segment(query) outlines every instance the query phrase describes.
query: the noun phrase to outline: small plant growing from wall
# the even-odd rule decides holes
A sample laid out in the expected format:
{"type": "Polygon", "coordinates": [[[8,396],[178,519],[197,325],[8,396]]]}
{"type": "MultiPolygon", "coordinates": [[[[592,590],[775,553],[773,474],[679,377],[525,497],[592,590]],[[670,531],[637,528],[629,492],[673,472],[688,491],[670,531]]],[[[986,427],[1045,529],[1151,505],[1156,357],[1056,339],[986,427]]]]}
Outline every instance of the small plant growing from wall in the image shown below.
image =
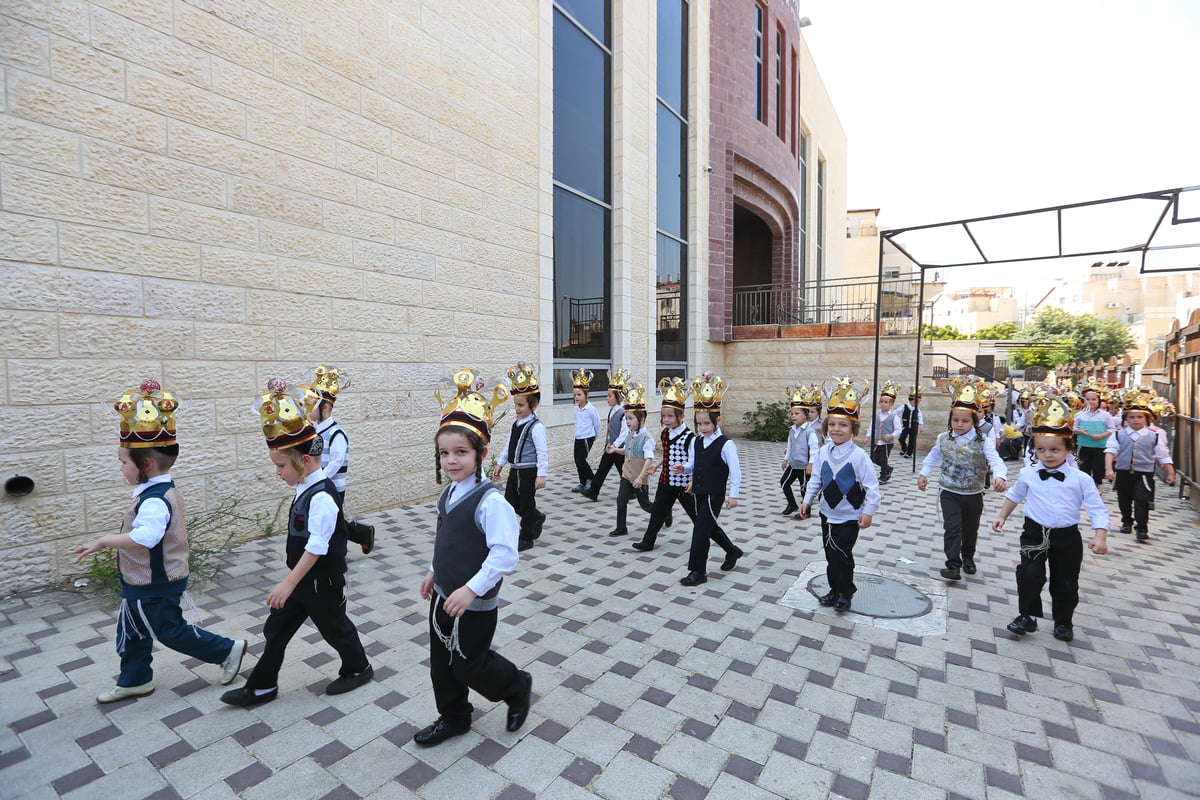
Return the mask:
{"type": "Polygon", "coordinates": [[[757,441],[772,441],[781,442],[786,441],[791,424],[789,416],[789,403],[783,400],[770,403],[757,402],[754,410],[745,412],[742,418],[742,422],[747,428],[746,438],[757,441]]]}

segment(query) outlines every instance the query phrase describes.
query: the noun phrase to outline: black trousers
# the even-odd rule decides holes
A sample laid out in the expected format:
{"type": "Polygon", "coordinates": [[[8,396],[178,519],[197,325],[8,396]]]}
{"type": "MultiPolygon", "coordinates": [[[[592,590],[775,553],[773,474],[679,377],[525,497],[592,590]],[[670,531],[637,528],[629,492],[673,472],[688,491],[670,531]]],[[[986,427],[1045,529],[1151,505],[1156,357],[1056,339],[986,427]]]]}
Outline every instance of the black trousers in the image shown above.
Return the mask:
{"type": "Polygon", "coordinates": [[[505,498],[514,509],[520,519],[519,538],[531,540],[540,537],[542,525],[546,516],[536,508],[535,485],[537,477],[537,467],[510,468],[505,491],[505,498]]]}
{"type": "Polygon", "coordinates": [[[1083,472],[1091,476],[1097,487],[1101,486],[1105,478],[1106,466],[1105,452],[1103,448],[1081,446],[1076,449],[1077,466],[1083,472]]]}
{"type": "Polygon", "coordinates": [[[339,676],[356,674],[366,669],[368,660],[354,624],[347,618],[344,574],[330,577],[306,576],[296,587],[282,608],[271,610],[263,630],[265,649],[246,682],[246,689],[269,689],[277,686],[279,672],[287,645],[305,621],[310,619],[323,638],[341,657],[339,676]]]}
{"type": "Polygon", "coordinates": [[[909,456],[914,452],[916,443],[917,433],[917,428],[914,426],[910,427],[904,427],[901,432],[899,438],[899,443],[902,455],[909,456]]]}
{"type": "Polygon", "coordinates": [[[944,550],[946,558],[946,566],[951,569],[960,569],[964,559],[974,560],[979,528],[984,506],[984,494],[959,494],[943,490],[938,494],[944,523],[944,550]]]}
{"type": "Polygon", "coordinates": [[[1149,504],[1154,498],[1153,486],[1155,478],[1154,472],[1136,472],[1126,470],[1116,472],[1114,485],[1116,490],[1119,507],[1123,524],[1128,525],[1132,524],[1137,531],[1148,531],[1149,504]]]}
{"type": "Polygon", "coordinates": [[[789,466],[783,472],[780,479],[780,485],[782,489],[789,508],[797,508],[799,504],[792,489],[792,484],[799,480],[800,484],[800,492],[801,498],[803,498],[809,479],[804,467],[797,468],[789,466]]]}
{"type": "MultiPolygon", "coordinates": [[[[347,539],[350,541],[360,545],[365,544],[370,538],[369,527],[356,521],[347,520],[347,539]]],[[[344,508],[344,492],[339,492],[339,499],[340,503],[344,508]]]]}
{"type": "Polygon", "coordinates": [[[578,438],[574,440],[574,461],[577,471],[579,483],[585,487],[592,481],[594,474],[588,462],[588,457],[592,446],[596,437],[589,437],[587,438],[578,438]]]}
{"type": "Polygon", "coordinates": [[[1078,526],[1048,530],[1032,519],[1026,518],[1020,539],[1022,551],[1016,573],[1019,613],[1035,617],[1044,617],[1041,591],[1047,580],[1047,566],[1049,573],[1049,587],[1052,604],[1052,617],[1055,624],[1071,625],[1074,611],[1078,603],[1078,581],[1083,555],[1083,542],[1078,526]],[[1025,548],[1039,548],[1048,541],[1048,546],[1036,552],[1030,552],[1025,548]]]}
{"type": "Polygon", "coordinates": [[[596,470],[591,480],[592,485],[591,490],[593,494],[598,494],[610,470],[615,468],[619,477],[625,460],[625,455],[616,452],[612,453],[604,452],[599,462],[596,470]]]}
{"type": "Polygon", "coordinates": [[[669,515],[677,499],[691,521],[695,524],[696,516],[695,500],[693,496],[685,491],[685,487],[679,487],[659,482],[650,513],[650,519],[642,540],[646,544],[653,546],[658,534],[669,515]]]}
{"type": "Polygon", "coordinates": [[[457,620],[456,650],[448,649],[442,638],[454,635],[456,619],[443,611],[441,598],[435,592],[430,602],[430,676],[439,715],[453,724],[470,724],[473,708],[469,702],[469,690],[474,690],[492,702],[511,699],[524,691],[525,686],[518,669],[512,662],[492,650],[491,646],[497,623],[498,611],[468,611],[457,620]]]}
{"type": "Polygon", "coordinates": [[[689,553],[688,566],[689,572],[706,573],[710,545],[710,541],[715,542],[724,550],[727,556],[740,552],[719,525],[717,519],[725,501],[725,494],[695,495],[695,515],[691,546],[689,553]]]}
{"type": "Polygon", "coordinates": [[[821,514],[822,539],[827,563],[827,579],[831,589],[837,595],[853,596],[856,591],[856,587],[853,581],[854,562],[853,549],[858,537],[860,529],[857,519],[836,523],[830,522],[825,515],[821,514]]]}
{"type": "Polygon", "coordinates": [[[880,467],[880,480],[885,482],[890,479],[893,469],[889,464],[890,455],[893,445],[889,444],[877,445],[872,446],[871,455],[871,461],[875,464],[880,467]]]}
{"type": "MultiPolygon", "coordinates": [[[[621,477],[616,504],[616,529],[623,531],[627,531],[627,507],[631,497],[636,497],[639,505],[645,512],[652,512],[653,505],[649,497],[648,487],[644,484],[639,488],[634,488],[632,482],[626,478],[621,477]]],[[[593,490],[597,484],[593,483],[593,490]]]]}

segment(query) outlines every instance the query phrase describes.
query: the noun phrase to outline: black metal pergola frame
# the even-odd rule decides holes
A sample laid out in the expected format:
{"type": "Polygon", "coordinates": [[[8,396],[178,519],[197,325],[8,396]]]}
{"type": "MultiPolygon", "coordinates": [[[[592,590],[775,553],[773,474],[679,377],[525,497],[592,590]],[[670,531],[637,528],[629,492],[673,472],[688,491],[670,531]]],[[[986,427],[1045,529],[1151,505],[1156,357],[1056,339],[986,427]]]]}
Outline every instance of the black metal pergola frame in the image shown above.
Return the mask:
{"type": "MultiPolygon", "coordinates": [[[[917,309],[919,315],[917,331],[913,387],[919,386],[921,381],[921,344],[924,326],[924,300],[927,269],[944,270],[961,267],[1029,263],[1055,259],[1118,255],[1140,254],[1139,274],[1162,274],[1200,270],[1200,265],[1162,269],[1146,269],[1146,259],[1151,252],[1171,250],[1200,249],[1200,216],[1180,216],[1180,199],[1195,192],[1193,199],[1200,198],[1200,186],[1190,186],[978,217],[921,225],[881,230],[879,243],[876,309],[881,309],[884,274],[884,244],[889,242],[914,265],[920,269],[920,284],[917,309]],[[1118,204],[1138,200],[1159,201],[1163,206],[1145,240],[1114,249],[1087,249],[1065,252],[1063,246],[1064,212],[1084,208],[1118,204]],[[1057,252],[1028,255],[1020,257],[992,259],[987,257],[970,225],[1048,213],[1054,213],[1057,225],[1057,252]],[[946,263],[926,263],[916,258],[897,239],[915,231],[955,231],[959,229],[965,232],[978,255],[979,259],[946,263]],[[1199,224],[1195,241],[1183,244],[1154,244],[1167,218],[1171,225],[1199,224]]],[[[879,379],[880,320],[876,319],[871,400],[872,422],[876,415],[879,379]]]]}

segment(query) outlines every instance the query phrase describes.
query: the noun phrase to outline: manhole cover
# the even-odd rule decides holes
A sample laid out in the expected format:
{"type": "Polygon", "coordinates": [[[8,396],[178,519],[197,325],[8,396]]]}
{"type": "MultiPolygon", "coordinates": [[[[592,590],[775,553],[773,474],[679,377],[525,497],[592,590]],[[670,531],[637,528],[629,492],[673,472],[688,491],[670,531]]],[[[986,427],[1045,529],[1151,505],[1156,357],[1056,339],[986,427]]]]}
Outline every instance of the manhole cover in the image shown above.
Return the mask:
{"type": "MultiPolygon", "coordinates": [[[[858,592],[853,596],[852,612],[880,618],[909,618],[923,616],[932,610],[932,601],[918,589],[900,581],[880,576],[857,574],[854,581],[858,592]]],[[[815,576],[808,584],[808,590],[817,598],[830,591],[826,575],[815,576]]]]}

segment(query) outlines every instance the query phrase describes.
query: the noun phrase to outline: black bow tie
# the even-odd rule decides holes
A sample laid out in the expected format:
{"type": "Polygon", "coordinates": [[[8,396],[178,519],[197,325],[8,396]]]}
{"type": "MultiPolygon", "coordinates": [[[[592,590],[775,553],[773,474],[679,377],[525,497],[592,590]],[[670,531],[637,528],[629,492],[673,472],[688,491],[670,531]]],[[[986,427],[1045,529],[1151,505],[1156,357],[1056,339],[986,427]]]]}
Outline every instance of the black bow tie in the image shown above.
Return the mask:
{"type": "Polygon", "coordinates": [[[1040,469],[1038,473],[1042,481],[1052,478],[1061,482],[1065,481],[1065,476],[1062,472],[1052,471],[1045,469],[1040,469]]]}

